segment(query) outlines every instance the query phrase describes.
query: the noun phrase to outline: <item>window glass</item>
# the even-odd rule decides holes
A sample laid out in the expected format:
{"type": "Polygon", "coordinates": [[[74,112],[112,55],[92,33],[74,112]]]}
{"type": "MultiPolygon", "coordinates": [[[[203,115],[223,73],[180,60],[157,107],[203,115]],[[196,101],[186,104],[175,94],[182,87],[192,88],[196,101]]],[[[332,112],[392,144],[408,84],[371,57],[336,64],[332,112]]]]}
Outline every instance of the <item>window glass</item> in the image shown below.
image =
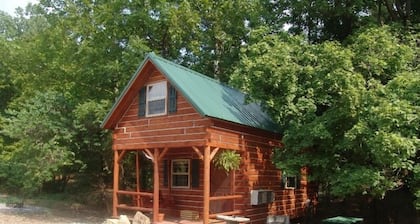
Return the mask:
{"type": "Polygon", "coordinates": [[[285,188],[296,188],[297,184],[297,177],[295,176],[287,176],[286,179],[285,184],[285,188]]]}
{"type": "Polygon", "coordinates": [[[166,114],[166,101],[167,91],[166,82],[158,82],[160,83],[151,84],[147,86],[147,115],[159,115],[166,114]]]}
{"type": "Polygon", "coordinates": [[[189,183],[190,177],[189,179],[190,173],[190,160],[184,159],[178,159],[172,161],[172,186],[175,187],[189,187],[189,183]]]}

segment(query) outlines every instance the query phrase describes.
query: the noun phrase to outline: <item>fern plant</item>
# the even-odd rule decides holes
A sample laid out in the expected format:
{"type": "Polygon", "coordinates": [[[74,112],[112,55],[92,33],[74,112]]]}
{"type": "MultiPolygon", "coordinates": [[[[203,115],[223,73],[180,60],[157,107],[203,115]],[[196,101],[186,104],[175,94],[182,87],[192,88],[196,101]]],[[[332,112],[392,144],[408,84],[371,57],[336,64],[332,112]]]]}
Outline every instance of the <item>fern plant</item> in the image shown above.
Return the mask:
{"type": "Polygon", "coordinates": [[[216,167],[220,169],[224,169],[226,172],[230,172],[231,170],[235,170],[239,169],[241,158],[239,154],[232,150],[225,150],[218,154],[214,160],[214,163],[216,167]]]}

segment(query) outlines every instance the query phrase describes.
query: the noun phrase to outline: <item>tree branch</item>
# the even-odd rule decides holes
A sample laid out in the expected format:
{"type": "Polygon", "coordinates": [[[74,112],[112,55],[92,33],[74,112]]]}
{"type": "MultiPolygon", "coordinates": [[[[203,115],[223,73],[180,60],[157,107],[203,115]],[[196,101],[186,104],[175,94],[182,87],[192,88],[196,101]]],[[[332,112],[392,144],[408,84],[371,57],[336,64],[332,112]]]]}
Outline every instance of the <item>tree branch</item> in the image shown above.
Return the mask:
{"type": "Polygon", "coordinates": [[[392,22],[393,21],[396,21],[397,19],[397,17],[394,10],[393,9],[392,4],[387,0],[383,0],[385,7],[386,5],[387,10],[389,13],[391,17],[392,22]]]}

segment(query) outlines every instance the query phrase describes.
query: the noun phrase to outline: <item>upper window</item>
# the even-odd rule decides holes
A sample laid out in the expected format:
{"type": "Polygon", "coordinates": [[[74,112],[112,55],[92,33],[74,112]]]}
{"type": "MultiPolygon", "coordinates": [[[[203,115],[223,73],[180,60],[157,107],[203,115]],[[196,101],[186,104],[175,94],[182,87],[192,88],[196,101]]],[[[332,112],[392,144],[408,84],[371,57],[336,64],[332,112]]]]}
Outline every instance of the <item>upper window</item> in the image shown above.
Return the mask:
{"type": "Polygon", "coordinates": [[[175,159],[177,160],[172,160],[172,187],[188,188],[190,185],[190,160],[186,159],[175,159]]]}
{"type": "Polygon", "coordinates": [[[167,111],[166,105],[167,105],[166,101],[167,95],[167,84],[164,80],[164,82],[155,83],[153,84],[149,84],[147,87],[147,92],[146,111],[146,115],[149,116],[161,115],[166,114],[166,109],[167,111]]]}

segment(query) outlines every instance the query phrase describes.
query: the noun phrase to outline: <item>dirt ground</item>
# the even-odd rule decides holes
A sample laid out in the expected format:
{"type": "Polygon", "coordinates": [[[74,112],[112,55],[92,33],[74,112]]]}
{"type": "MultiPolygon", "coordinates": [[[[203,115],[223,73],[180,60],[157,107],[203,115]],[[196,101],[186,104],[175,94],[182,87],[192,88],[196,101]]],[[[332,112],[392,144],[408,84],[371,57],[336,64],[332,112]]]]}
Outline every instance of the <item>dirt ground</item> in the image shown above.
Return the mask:
{"type": "Polygon", "coordinates": [[[0,204],[0,224],[67,224],[101,224],[108,218],[107,215],[102,212],[92,210],[84,209],[80,211],[73,208],[68,208],[64,207],[58,208],[51,208],[41,207],[29,205],[22,208],[12,208],[8,207],[4,204],[0,204]]]}

